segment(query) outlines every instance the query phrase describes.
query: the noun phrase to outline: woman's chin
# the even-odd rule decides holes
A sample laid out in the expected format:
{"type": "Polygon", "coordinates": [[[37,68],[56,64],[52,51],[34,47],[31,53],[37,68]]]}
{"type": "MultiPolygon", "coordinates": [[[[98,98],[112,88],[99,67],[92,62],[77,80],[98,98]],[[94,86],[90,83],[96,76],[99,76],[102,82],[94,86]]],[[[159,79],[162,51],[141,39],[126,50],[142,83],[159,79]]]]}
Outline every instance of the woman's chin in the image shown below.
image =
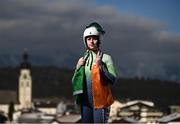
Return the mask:
{"type": "Polygon", "coordinates": [[[88,48],[91,50],[96,49],[93,47],[89,46],[88,48]]]}
{"type": "Polygon", "coordinates": [[[89,48],[89,50],[91,50],[95,52],[99,50],[96,48],[89,48]]]}

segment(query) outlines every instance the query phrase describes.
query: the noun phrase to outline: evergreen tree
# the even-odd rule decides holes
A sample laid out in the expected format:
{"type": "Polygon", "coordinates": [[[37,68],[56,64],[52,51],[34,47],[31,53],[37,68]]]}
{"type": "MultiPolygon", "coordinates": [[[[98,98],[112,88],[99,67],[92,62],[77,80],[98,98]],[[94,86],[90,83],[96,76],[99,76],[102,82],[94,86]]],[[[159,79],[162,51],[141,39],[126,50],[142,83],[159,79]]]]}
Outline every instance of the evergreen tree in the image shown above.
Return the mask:
{"type": "Polygon", "coordinates": [[[14,103],[11,101],[9,104],[8,113],[8,117],[10,121],[13,121],[13,117],[14,109],[14,103]]]}

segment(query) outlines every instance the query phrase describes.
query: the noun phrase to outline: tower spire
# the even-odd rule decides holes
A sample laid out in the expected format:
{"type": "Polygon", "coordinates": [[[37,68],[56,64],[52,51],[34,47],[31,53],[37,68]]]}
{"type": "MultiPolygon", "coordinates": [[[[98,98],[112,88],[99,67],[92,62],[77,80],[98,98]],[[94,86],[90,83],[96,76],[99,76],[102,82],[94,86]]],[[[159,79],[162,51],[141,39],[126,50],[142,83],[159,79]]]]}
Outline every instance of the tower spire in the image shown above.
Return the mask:
{"type": "Polygon", "coordinates": [[[28,55],[27,48],[24,48],[23,58],[24,62],[27,62],[28,58],[28,55]]]}
{"type": "Polygon", "coordinates": [[[21,69],[25,68],[26,69],[30,69],[31,66],[28,61],[29,56],[27,50],[28,52],[27,48],[24,48],[24,51],[22,56],[23,58],[23,62],[21,64],[21,69]]]}

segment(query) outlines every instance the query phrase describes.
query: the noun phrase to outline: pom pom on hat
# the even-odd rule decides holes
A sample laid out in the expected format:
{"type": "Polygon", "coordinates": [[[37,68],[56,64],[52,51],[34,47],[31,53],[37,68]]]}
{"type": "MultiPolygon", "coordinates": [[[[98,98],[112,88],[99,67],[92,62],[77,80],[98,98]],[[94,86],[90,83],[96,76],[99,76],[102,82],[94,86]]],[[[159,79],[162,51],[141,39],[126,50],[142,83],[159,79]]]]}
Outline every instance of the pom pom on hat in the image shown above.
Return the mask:
{"type": "Polygon", "coordinates": [[[95,27],[99,33],[100,32],[103,36],[105,33],[105,32],[101,26],[101,25],[96,22],[94,22],[85,27],[87,28],[91,27],[95,27]]]}

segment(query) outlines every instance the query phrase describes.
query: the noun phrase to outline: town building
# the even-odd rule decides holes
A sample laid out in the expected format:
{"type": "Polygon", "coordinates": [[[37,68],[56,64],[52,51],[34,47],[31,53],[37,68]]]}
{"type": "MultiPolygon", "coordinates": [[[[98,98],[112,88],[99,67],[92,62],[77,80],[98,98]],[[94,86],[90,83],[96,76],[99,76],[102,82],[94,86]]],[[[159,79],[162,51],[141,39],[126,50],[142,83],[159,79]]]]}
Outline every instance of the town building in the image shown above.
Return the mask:
{"type": "Polygon", "coordinates": [[[180,113],[173,113],[168,115],[167,115],[159,119],[158,120],[159,124],[165,123],[166,124],[180,124],[180,113]]]}
{"type": "Polygon", "coordinates": [[[26,50],[23,54],[22,56],[23,60],[21,64],[20,65],[20,72],[18,82],[18,87],[17,91],[12,90],[8,90],[0,91],[0,98],[1,98],[0,102],[0,106],[1,118],[6,118],[10,121],[14,120],[21,123],[36,122],[44,121],[48,123],[54,119],[61,121],[62,122],[63,117],[59,120],[60,115],[66,118],[66,115],[70,115],[72,113],[76,115],[74,116],[79,115],[73,110],[76,110],[76,106],[70,102],[64,103],[59,98],[53,99],[32,98],[32,86],[31,65],[28,60],[29,56],[26,50]],[[10,116],[9,112],[13,113],[11,114],[12,117],[8,117],[10,116]],[[8,119],[11,118],[13,119],[8,119]]]}
{"type": "Polygon", "coordinates": [[[112,120],[112,122],[123,122],[127,121],[135,123],[135,122],[144,123],[153,124],[157,122],[157,120],[163,116],[163,112],[160,111],[155,107],[153,102],[146,101],[140,100],[136,100],[132,101],[125,103],[120,107],[117,110],[117,114],[116,119],[112,120]]]}

